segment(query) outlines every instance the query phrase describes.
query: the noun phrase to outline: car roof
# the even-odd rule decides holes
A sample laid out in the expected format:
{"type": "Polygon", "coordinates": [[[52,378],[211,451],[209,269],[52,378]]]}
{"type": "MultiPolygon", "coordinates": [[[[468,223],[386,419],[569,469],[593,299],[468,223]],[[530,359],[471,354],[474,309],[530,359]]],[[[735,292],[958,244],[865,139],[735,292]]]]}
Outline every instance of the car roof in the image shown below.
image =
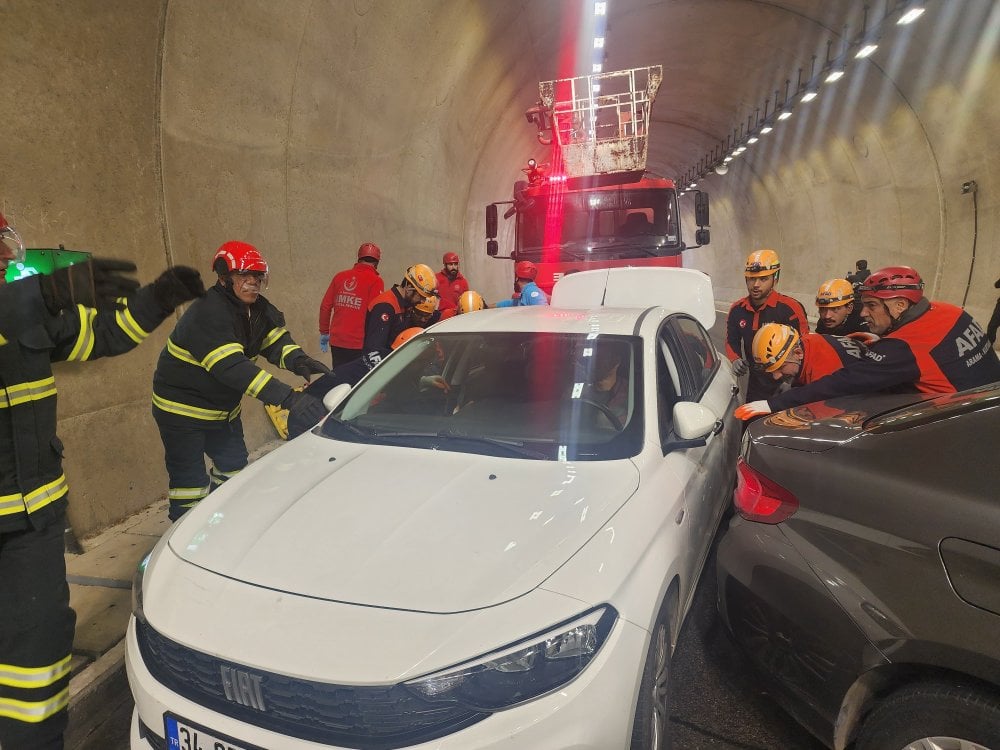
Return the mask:
{"type": "Polygon", "coordinates": [[[638,327],[648,310],[656,308],[619,308],[563,309],[546,306],[496,308],[454,316],[433,326],[432,331],[436,333],[469,332],[545,332],[579,334],[597,333],[609,335],[638,335],[638,327]]]}

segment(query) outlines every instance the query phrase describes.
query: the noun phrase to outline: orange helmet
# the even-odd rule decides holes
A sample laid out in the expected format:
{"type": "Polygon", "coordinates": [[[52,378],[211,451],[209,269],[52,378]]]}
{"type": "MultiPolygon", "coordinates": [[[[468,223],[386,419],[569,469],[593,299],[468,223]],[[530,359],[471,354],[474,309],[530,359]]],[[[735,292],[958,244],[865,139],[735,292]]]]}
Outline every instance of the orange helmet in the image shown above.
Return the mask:
{"type": "Polygon", "coordinates": [[[748,255],[745,265],[745,277],[750,278],[764,277],[772,275],[777,275],[780,271],[780,260],[778,255],[774,250],[766,248],[752,252],[748,255]]]}
{"type": "Polygon", "coordinates": [[[431,315],[438,309],[439,299],[436,295],[432,295],[424,298],[421,302],[414,305],[413,309],[427,315],[431,315]]]}
{"type": "Polygon", "coordinates": [[[268,265],[255,246],[241,241],[227,241],[220,246],[213,260],[212,268],[217,273],[250,272],[268,273],[268,265]]]}
{"type": "Polygon", "coordinates": [[[913,303],[918,302],[924,297],[923,293],[924,283],[916,270],[906,266],[892,266],[875,271],[858,287],[862,297],[873,297],[885,300],[899,297],[904,298],[913,303]]]}
{"type": "Polygon", "coordinates": [[[527,279],[531,281],[534,281],[537,275],[538,270],[536,265],[529,261],[518,261],[515,265],[515,279],[527,279]]]}
{"type": "Polygon", "coordinates": [[[824,282],[819,288],[816,295],[816,305],[820,308],[832,308],[847,305],[855,300],[853,287],[851,283],[845,279],[837,278],[824,282]]]}
{"type": "Polygon", "coordinates": [[[793,328],[784,324],[774,323],[766,323],[758,330],[753,339],[751,348],[755,362],[767,372],[773,372],[777,370],[783,365],[789,354],[800,340],[800,334],[793,328]]]}
{"type": "Polygon", "coordinates": [[[372,259],[379,263],[381,256],[381,250],[376,244],[369,242],[364,242],[359,248],[357,258],[359,261],[365,259],[372,259]]]}
{"type": "Polygon", "coordinates": [[[413,287],[424,297],[429,297],[433,295],[436,289],[437,283],[435,272],[428,266],[422,263],[418,263],[409,267],[406,271],[404,277],[404,281],[409,283],[413,287]]]}
{"type": "Polygon", "coordinates": [[[424,329],[417,327],[410,327],[399,333],[390,346],[394,350],[398,348],[415,336],[423,332],[424,329]]]}
{"type": "Polygon", "coordinates": [[[477,292],[470,290],[461,294],[458,300],[458,314],[482,310],[485,308],[485,302],[482,296],[477,292]]]}

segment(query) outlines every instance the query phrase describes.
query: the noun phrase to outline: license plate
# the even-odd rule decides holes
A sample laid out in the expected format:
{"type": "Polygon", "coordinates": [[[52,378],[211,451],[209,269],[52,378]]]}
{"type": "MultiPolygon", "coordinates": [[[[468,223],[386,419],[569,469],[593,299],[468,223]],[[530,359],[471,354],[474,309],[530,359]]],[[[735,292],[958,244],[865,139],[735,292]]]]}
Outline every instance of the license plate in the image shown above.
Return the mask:
{"type": "Polygon", "coordinates": [[[167,744],[167,750],[264,750],[255,745],[247,744],[211,730],[182,718],[165,712],[164,717],[165,733],[167,744]]]}

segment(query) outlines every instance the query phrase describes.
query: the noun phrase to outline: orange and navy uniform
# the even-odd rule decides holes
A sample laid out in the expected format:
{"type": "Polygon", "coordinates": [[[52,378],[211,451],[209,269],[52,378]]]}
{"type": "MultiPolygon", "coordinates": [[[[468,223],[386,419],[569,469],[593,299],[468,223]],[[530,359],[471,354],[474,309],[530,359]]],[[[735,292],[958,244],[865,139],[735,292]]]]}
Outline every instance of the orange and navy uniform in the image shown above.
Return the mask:
{"type": "Polygon", "coordinates": [[[368,369],[372,368],[391,352],[391,345],[395,338],[408,326],[406,313],[408,306],[395,285],[375,297],[370,303],[365,322],[365,333],[363,345],[363,358],[368,369]]]}
{"type": "MultiPolygon", "coordinates": [[[[760,308],[754,308],[747,296],[733,303],[727,316],[726,347],[726,355],[730,360],[743,359],[748,362],[753,362],[752,343],[755,334],[765,323],[778,323],[787,325],[795,329],[803,336],[809,332],[808,323],[805,310],[801,303],[789,296],[773,291],[760,308]]],[[[774,393],[778,384],[765,373],[751,369],[747,397],[748,401],[763,399],[774,393]]]]}
{"type": "Polygon", "coordinates": [[[860,363],[844,368],[804,386],[793,388],[767,400],[772,411],[839,396],[889,390],[899,392],[948,393],[1000,381],[1000,361],[979,324],[961,308],[953,305],[924,299],[912,306],[895,329],[870,345],[860,363]]]}
{"type": "Polygon", "coordinates": [[[366,316],[372,300],[384,291],[384,283],[375,266],[369,263],[360,261],[351,268],[337,273],[333,278],[322,300],[319,315],[319,333],[324,334],[329,333],[331,346],[344,349],[361,350],[364,341],[366,316]]]}
{"type": "Polygon", "coordinates": [[[859,363],[867,352],[867,346],[852,338],[813,333],[808,333],[800,339],[803,349],[803,362],[795,381],[796,385],[808,384],[845,367],[859,363]]]}

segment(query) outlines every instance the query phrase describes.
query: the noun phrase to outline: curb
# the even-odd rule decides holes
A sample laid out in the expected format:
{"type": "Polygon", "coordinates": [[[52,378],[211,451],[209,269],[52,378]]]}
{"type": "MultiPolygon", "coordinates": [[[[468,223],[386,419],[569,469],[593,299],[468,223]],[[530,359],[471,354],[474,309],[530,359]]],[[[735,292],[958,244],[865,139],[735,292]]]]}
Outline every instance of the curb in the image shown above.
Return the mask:
{"type": "Polygon", "coordinates": [[[106,718],[110,700],[123,689],[127,690],[127,680],[125,672],[125,643],[124,638],[104,654],[70,680],[69,690],[68,726],[64,736],[64,743],[67,750],[80,747],[97,726],[106,718]]]}

